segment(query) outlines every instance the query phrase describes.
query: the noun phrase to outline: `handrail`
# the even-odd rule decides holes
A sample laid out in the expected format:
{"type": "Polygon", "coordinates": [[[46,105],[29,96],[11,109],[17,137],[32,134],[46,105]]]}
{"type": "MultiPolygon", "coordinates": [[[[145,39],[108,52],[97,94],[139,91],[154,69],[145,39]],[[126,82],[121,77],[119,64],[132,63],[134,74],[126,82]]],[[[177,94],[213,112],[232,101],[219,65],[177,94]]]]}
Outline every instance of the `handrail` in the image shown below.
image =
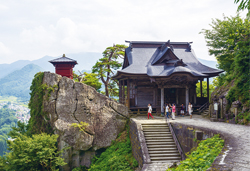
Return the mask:
{"type": "Polygon", "coordinates": [[[209,107],[209,102],[207,102],[198,109],[200,115],[206,108],[207,110],[208,105],[209,107]]]}
{"type": "Polygon", "coordinates": [[[181,155],[181,159],[184,160],[186,159],[185,153],[183,151],[175,134],[171,124],[169,123],[171,122],[167,122],[172,135],[178,150],[180,155],[181,155]]]}

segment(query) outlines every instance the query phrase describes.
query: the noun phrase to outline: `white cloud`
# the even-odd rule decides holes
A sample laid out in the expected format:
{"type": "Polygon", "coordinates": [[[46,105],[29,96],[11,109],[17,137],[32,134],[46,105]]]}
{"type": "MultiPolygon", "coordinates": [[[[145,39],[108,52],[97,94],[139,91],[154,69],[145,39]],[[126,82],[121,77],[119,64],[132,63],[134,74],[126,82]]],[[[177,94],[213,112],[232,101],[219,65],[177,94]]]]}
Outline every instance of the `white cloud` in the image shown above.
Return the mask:
{"type": "Polygon", "coordinates": [[[106,47],[110,46],[114,43],[124,44],[126,40],[142,40],[165,41],[169,40],[174,41],[194,41],[192,46],[199,58],[216,60],[208,55],[208,49],[205,42],[204,36],[198,33],[204,28],[209,28],[209,23],[211,23],[211,18],[222,18],[222,13],[228,16],[235,15],[237,7],[232,1],[218,0],[209,0],[205,1],[195,0],[186,1],[170,0],[159,0],[155,1],[151,0],[105,0],[107,1],[99,0],[75,0],[71,1],[63,0],[52,0],[22,1],[14,0],[12,1],[5,1],[5,5],[0,5],[0,10],[5,9],[4,13],[0,13],[1,20],[0,35],[2,43],[12,50],[7,59],[1,60],[2,61],[12,62],[17,59],[33,59],[40,58],[45,55],[57,56],[66,53],[74,53],[91,51],[92,52],[100,52],[104,51],[106,47]]]}
{"type": "Polygon", "coordinates": [[[4,56],[5,55],[9,55],[10,53],[10,49],[7,47],[1,42],[0,43],[0,54],[4,56]]]}

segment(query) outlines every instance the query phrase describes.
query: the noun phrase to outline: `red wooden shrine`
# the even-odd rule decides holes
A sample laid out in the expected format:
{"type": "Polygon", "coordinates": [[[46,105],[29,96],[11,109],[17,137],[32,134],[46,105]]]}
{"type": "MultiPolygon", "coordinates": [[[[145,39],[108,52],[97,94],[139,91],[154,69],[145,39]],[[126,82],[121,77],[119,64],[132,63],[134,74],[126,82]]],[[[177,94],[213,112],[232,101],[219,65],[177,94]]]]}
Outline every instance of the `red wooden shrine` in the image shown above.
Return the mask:
{"type": "Polygon", "coordinates": [[[74,67],[77,63],[78,62],[74,60],[67,57],[66,58],[64,53],[63,56],[59,58],[49,61],[51,63],[55,66],[55,70],[56,74],[58,74],[62,76],[65,76],[69,78],[73,79],[73,69],[74,67]]]}

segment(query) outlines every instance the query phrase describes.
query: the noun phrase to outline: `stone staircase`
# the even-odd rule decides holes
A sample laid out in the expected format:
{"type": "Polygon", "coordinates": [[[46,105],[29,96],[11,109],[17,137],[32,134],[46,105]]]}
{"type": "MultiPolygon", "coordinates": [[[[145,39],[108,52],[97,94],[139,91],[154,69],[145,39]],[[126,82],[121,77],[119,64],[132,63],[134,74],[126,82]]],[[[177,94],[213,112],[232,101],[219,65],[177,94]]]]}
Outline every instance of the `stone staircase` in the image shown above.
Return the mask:
{"type": "Polygon", "coordinates": [[[201,115],[204,117],[209,117],[209,108],[208,108],[202,112],[201,115]]]}
{"type": "Polygon", "coordinates": [[[168,126],[167,123],[146,123],[142,124],[143,131],[145,138],[151,162],[160,162],[169,163],[178,162],[182,159],[177,149],[177,147],[173,139],[172,135],[168,126]]]}

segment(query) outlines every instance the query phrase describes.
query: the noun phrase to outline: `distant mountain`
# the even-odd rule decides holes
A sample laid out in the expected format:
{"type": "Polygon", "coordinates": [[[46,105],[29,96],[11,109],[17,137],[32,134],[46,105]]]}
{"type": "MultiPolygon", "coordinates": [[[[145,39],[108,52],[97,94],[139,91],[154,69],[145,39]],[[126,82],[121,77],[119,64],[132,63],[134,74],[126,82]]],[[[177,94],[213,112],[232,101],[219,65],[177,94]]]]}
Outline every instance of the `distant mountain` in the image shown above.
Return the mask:
{"type": "Polygon", "coordinates": [[[213,68],[217,68],[217,63],[218,65],[217,61],[207,61],[209,60],[199,59],[198,57],[198,59],[201,63],[205,65],[213,68]]]}
{"type": "MultiPolygon", "coordinates": [[[[32,63],[39,66],[42,70],[42,71],[46,71],[55,72],[55,70],[54,66],[50,63],[48,61],[52,60],[59,57],[44,56],[44,57],[41,58],[36,60],[31,61],[27,60],[20,60],[10,64],[0,64],[0,79],[4,77],[12,72],[16,70],[18,70],[25,66],[25,65],[32,64],[32,63]]],[[[75,66],[74,70],[77,71],[87,70],[91,70],[92,66],[95,64],[98,59],[102,57],[102,55],[101,53],[89,52],[84,52],[82,53],[72,53],[66,54],[66,56],[73,59],[77,61],[79,63],[75,66]]]]}
{"type": "Polygon", "coordinates": [[[42,71],[42,68],[34,64],[28,64],[21,69],[13,72],[4,77],[5,78],[0,79],[0,88],[1,86],[0,92],[0,96],[13,96],[21,98],[23,100],[29,100],[30,94],[29,96],[31,82],[37,72],[42,71]]]}

